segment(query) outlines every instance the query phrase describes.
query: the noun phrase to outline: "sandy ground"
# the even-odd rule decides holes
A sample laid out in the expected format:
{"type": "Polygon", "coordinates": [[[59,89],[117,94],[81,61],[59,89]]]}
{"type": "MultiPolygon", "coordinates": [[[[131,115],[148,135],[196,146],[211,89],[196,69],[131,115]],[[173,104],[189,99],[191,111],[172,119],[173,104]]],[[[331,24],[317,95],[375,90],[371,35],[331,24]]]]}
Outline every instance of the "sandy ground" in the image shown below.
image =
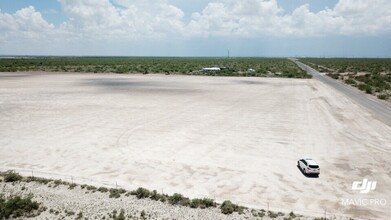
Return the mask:
{"type": "Polygon", "coordinates": [[[0,169],[12,168],[72,176],[77,183],[78,177],[101,182],[111,182],[128,189],[134,189],[140,186],[168,193],[179,192],[189,197],[209,197],[221,201],[227,199],[252,207],[299,212],[306,215],[332,215],[385,219],[391,218],[391,128],[374,118],[364,109],[330,88],[315,80],[224,77],[146,75],[29,73],[0,73],[0,169]],[[319,178],[306,178],[295,165],[300,157],[312,157],[321,165],[321,174],[319,178]],[[377,189],[367,194],[361,194],[351,189],[352,181],[359,181],[365,178],[377,182],[377,189]],[[341,202],[348,199],[362,200],[369,199],[381,200],[383,204],[346,205],[341,202]]]}

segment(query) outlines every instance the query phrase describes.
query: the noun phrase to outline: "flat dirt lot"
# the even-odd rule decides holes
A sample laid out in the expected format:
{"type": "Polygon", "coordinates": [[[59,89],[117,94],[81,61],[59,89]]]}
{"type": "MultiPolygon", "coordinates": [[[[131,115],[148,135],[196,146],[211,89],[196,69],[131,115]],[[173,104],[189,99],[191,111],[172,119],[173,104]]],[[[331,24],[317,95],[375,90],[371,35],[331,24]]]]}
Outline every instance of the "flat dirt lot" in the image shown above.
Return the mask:
{"type": "Polygon", "coordinates": [[[294,211],[302,214],[323,216],[324,210],[330,215],[340,214],[358,217],[386,219],[391,218],[391,127],[387,126],[344,96],[316,80],[261,78],[143,75],[29,73],[0,73],[0,167],[29,170],[72,176],[77,180],[82,177],[99,182],[115,183],[127,189],[134,189],[140,186],[168,193],[178,192],[190,197],[209,197],[221,201],[227,199],[252,207],[276,210],[294,211]],[[300,157],[312,157],[321,165],[321,174],[319,178],[306,178],[295,165],[300,157]],[[352,181],[359,181],[365,178],[377,182],[377,189],[367,194],[361,194],[351,189],[352,181]],[[369,204],[361,206],[341,204],[346,199],[380,199],[382,204],[369,204]]]}

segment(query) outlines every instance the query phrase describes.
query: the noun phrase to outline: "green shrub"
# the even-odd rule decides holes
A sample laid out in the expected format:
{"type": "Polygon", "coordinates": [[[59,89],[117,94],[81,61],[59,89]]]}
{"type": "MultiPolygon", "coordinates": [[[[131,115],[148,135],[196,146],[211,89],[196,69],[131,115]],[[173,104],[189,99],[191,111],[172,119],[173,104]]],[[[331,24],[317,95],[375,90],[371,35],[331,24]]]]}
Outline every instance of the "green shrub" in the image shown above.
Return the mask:
{"type": "Polygon", "coordinates": [[[126,192],[126,190],[122,189],[113,189],[113,188],[109,190],[110,193],[109,198],[119,198],[121,195],[122,194],[126,192]]]}
{"type": "Polygon", "coordinates": [[[206,208],[212,207],[216,207],[216,204],[213,199],[212,199],[205,198],[201,200],[201,208],[205,207],[206,208]]]}
{"type": "Polygon", "coordinates": [[[53,180],[44,178],[36,177],[27,177],[26,180],[28,182],[32,182],[32,181],[42,184],[46,185],[47,184],[53,180]]]}
{"type": "Polygon", "coordinates": [[[373,92],[372,93],[372,88],[369,86],[367,86],[365,90],[366,93],[368,94],[372,94],[373,92]]]}
{"type": "Polygon", "coordinates": [[[192,199],[190,203],[190,207],[193,208],[198,208],[200,206],[201,202],[201,200],[196,198],[194,199],[192,199]]]}
{"type": "Polygon", "coordinates": [[[96,191],[98,189],[94,186],[89,185],[85,188],[88,190],[96,191]]]}
{"type": "Polygon", "coordinates": [[[54,180],[54,182],[52,182],[56,185],[53,187],[57,187],[57,186],[62,184],[67,185],[67,183],[62,181],[61,179],[57,179],[59,180],[54,180]]]}
{"type": "Polygon", "coordinates": [[[358,87],[358,89],[364,91],[368,93],[372,93],[372,89],[371,86],[370,86],[366,84],[359,84],[358,87]]]}
{"type": "Polygon", "coordinates": [[[2,174],[3,178],[4,176],[4,181],[7,182],[15,182],[20,181],[24,178],[22,176],[17,173],[13,171],[8,171],[2,174]]]}
{"type": "Polygon", "coordinates": [[[296,218],[296,213],[295,215],[293,211],[292,210],[289,214],[289,217],[296,218]]]}
{"type": "Polygon", "coordinates": [[[386,100],[390,97],[388,95],[384,94],[379,94],[377,97],[382,100],[386,100]]]}
{"type": "Polygon", "coordinates": [[[138,199],[147,198],[150,196],[150,191],[144,188],[140,187],[136,190],[131,192],[132,195],[136,195],[136,196],[138,199]]]}
{"type": "Polygon", "coordinates": [[[121,196],[118,190],[116,189],[111,189],[110,188],[109,193],[110,191],[109,198],[119,198],[121,196]]]}
{"type": "Polygon", "coordinates": [[[269,211],[268,214],[269,217],[272,218],[276,218],[280,216],[284,216],[284,213],[280,212],[275,212],[269,211]]]}
{"type": "Polygon", "coordinates": [[[5,195],[0,195],[0,219],[7,219],[11,217],[13,218],[28,217],[32,217],[36,216],[40,214],[39,212],[40,204],[34,201],[32,201],[33,195],[31,194],[24,198],[23,198],[19,196],[11,196],[7,199],[3,196],[5,195]]]}
{"type": "Polygon", "coordinates": [[[146,214],[144,210],[142,210],[141,214],[140,212],[140,216],[143,220],[144,219],[146,218],[146,214]]]}
{"type": "Polygon", "coordinates": [[[176,193],[172,194],[174,195],[168,197],[168,200],[171,205],[177,205],[188,206],[190,205],[190,201],[189,198],[183,196],[183,195],[176,193]]]}
{"type": "Polygon", "coordinates": [[[266,215],[264,211],[262,211],[258,213],[258,216],[262,218],[266,215]]]}
{"type": "Polygon", "coordinates": [[[66,217],[67,216],[71,216],[76,214],[74,213],[76,212],[72,211],[65,210],[66,217]]]}
{"type": "Polygon", "coordinates": [[[235,207],[238,205],[233,204],[231,201],[227,200],[225,201],[224,201],[220,207],[222,213],[225,214],[231,214],[235,211],[235,207]]]}
{"type": "Polygon", "coordinates": [[[150,199],[157,201],[159,201],[162,195],[157,193],[156,189],[155,191],[154,189],[150,194],[150,199]]]}
{"type": "Polygon", "coordinates": [[[103,193],[108,192],[108,189],[105,187],[100,187],[96,190],[103,193]]]}
{"type": "Polygon", "coordinates": [[[268,216],[271,218],[277,218],[279,216],[278,213],[277,213],[270,211],[269,210],[268,216]]]}
{"type": "Polygon", "coordinates": [[[71,190],[75,188],[77,185],[78,184],[73,183],[69,185],[69,189],[71,189],[71,190]]]}
{"type": "Polygon", "coordinates": [[[225,214],[230,214],[234,212],[239,212],[237,213],[242,214],[244,209],[244,207],[234,204],[230,201],[229,200],[225,200],[221,205],[220,208],[222,213],[225,214]]]}
{"type": "Polygon", "coordinates": [[[339,79],[339,74],[335,74],[331,73],[326,75],[328,75],[328,76],[334,79],[339,79]]]}
{"type": "Polygon", "coordinates": [[[352,79],[349,78],[345,80],[346,85],[347,84],[354,85],[356,84],[356,81],[352,79]]]}
{"type": "Polygon", "coordinates": [[[76,220],[79,220],[83,218],[83,213],[81,212],[79,212],[76,218],[76,220]]]}
{"type": "Polygon", "coordinates": [[[202,209],[211,207],[215,207],[216,205],[216,204],[213,199],[204,198],[202,199],[198,199],[196,198],[191,200],[189,206],[192,208],[200,208],[202,209]]]}
{"type": "Polygon", "coordinates": [[[166,202],[167,201],[167,197],[169,196],[162,194],[164,195],[161,195],[160,201],[162,202],[166,202]]]}
{"type": "Polygon", "coordinates": [[[117,213],[115,210],[115,214],[113,211],[113,219],[116,220],[125,220],[125,213],[124,209],[121,209],[119,214],[117,217],[116,214],[117,213]]]}
{"type": "Polygon", "coordinates": [[[127,192],[125,189],[119,188],[118,191],[120,194],[123,194],[127,192]]]}

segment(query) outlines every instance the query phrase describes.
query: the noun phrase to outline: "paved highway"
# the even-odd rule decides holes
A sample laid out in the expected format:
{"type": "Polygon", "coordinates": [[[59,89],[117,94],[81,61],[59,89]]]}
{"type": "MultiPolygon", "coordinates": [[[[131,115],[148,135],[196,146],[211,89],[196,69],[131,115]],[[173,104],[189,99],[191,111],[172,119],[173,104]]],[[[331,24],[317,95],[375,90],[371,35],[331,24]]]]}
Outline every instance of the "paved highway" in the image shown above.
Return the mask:
{"type": "Polygon", "coordinates": [[[391,126],[391,108],[386,104],[379,100],[375,97],[368,97],[368,95],[364,94],[360,91],[354,88],[352,88],[342,83],[327,76],[322,75],[316,70],[300,62],[295,59],[290,59],[294,62],[301,68],[306,71],[313,76],[314,79],[318,80],[331,87],[346,95],[347,96],[356,103],[368,109],[372,114],[376,118],[380,120],[389,126],[391,126]]]}

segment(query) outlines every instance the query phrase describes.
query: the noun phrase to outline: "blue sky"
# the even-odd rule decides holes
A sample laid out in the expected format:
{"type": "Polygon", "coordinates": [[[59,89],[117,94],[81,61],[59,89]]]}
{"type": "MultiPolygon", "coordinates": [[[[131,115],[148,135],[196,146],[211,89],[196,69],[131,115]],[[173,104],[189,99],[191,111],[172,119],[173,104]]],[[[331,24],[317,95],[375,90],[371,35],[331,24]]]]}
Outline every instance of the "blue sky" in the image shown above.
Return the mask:
{"type": "Polygon", "coordinates": [[[246,0],[239,1],[229,0],[57,0],[0,0],[0,55],[71,55],[134,56],[226,56],[229,49],[232,56],[284,56],[345,57],[391,57],[391,2],[386,0],[246,0]]]}

